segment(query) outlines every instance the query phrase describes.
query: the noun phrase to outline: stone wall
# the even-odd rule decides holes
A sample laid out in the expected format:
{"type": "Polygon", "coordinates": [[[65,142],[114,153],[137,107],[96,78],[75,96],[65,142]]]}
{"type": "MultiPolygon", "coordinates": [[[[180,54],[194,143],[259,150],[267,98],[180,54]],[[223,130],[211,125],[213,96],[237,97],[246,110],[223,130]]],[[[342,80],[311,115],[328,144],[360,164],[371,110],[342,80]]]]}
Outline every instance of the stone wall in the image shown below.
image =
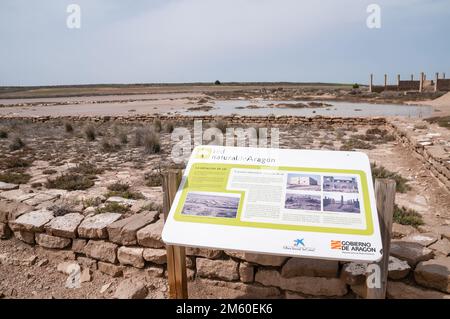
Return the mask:
{"type": "MultiPolygon", "coordinates": [[[[156,212],[147,211],[124,218],[119,214],[111,213],[84,215],[77,213],[72,213],[56,217],[51,211],[36,208],[26,204],[2,199],[0,203],[0,238],[5,239],[15,236],[20,240],[32,245],[38,245],[47,250],[63,250],[83,267],[104,273],[113,277],[126,277],[145,276],[151,278],[167,276],[165,244],[160,239],[164,223],[161,215],[156,212]]],[[[317,297],[332,298],[366,296],[365,280],[367,264],[285,257],[228,251],[187,248],[186,252],[187,272],[189,280],[197,280],[247,292],[246,297],[261,298],[294,298],[317,297]]],[[[450,289],[448,272],[450,267],[449,251],[441,252],[444,246],[449,248],[450,228],[442,230],[441,234],[416,234],[406,226],[397,225],[393,233],[397,236],[407,236],[403,239],[393,241],[390,256],[388,296],[392,298],[420,297],[425,298],[450,298],[450,289]]]]}
{"type": "Polygon", "coordinates": [[[405,124],[399,123],[393,122],[389,122],[397,139],[415,155],[438,180],[450,191],[450,157],[448,151],[441,145],[435,145],[431,138],[426,138],[412,134],[412,130],[405,124]]]}
{"type": "Polygon", "coordinates": [[[301,125],[305,124],[328,125],[342,124],[349,125],[372,125],[376,126],[386,124],[386,119],[383,117],[357,117],[353,118],[343,117],[333,117],[319,116],[311,117],[283,115],[279,116],[272,115],[264,116],[248,116],[236,115],[224,116],[210,115],[200,116],[178,115],[136,115],[134,116],[69,116],[53,117],[49,116],[31,117],[18,117],[0,116],[0,121],[10,121],[12,120],[27,121],[34,123],[42,123],[54,121],[95,122],[119,122],[124,124],[128,123],[132,124],[137,122],[150,123],[158,119],[162,122],[188,123],[193,124],[193,120],[201,120],[205,122],[214,122],[222,120],[232,125],[252,124],[259,125],[301,125]]]}
{"type": "Polygon", "coordinates": [[[398,90],[402,91],[406,91],[413,90],[418,91],[420,88],[420,81],[408,80],[400,80],[398,86],[398,90]]]}
{"type": "Polygon", "coordinates": [[[438,79],[437,82],[437,91],[450,91],[450,79],[438,79]]]}

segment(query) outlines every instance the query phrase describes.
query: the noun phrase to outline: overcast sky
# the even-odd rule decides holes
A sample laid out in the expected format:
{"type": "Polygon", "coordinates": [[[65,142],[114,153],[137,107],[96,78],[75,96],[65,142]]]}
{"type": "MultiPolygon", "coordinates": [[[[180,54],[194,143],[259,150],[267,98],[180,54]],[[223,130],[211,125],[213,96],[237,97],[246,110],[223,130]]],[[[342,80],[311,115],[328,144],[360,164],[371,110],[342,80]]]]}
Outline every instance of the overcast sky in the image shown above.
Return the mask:
{"type": "Polygon", "coordinates": [[[56,85],[63,84],[168,82],[253,81],[338,82],[367,82],[369,73],[375,73],[375,80],[381,83],[383,74],[388,72],[393,82],[397,72],[406,78],[423,70],[432,78],[435,72],[446,72],[450,77],[450,0],[444,0],[233,0],[135,0],[131,1],[113,0],[0,0],[0,85],[56,85]],[[70,29],[66,27],[67,6],[73,2],[81,6],[81,29],[70,29]],[[366,26],[367,6],[374,2],[381,6],[381,29],[370,29],[366,26]]]}

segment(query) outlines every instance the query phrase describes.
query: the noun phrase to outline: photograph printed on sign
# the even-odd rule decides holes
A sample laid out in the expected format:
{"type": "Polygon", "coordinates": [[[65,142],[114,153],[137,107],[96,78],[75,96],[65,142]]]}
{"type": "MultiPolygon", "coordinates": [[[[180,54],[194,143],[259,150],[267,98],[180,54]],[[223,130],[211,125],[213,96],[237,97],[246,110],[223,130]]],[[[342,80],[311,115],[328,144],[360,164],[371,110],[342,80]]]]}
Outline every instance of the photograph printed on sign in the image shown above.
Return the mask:
{"type": "Polygon", "coordinates": [[[306,174],[299,174],[289,173],[287,177],[287,184],[286,188],[290,190],[301,190],[316,191],[320,191],[321,189],[321,179],[320,175],[306,174]]]}
{"type": "Polygon", "coordinates": [[[292,193],[287,193],[285,201],[285,208],[288,209],[306,210],[315,211],[321,211],[321,195],[300,194],[292,193]]]}
{"type": "Polygon", "coordinates": [[[358,194],[350,193],[325,193],[323,199],[323,205],[324,211],[334,212],[349,213],[360,213],[361,209],[361,205],[358,194]]]}
{"type": "Polygon", "coordinates": [[[354,193],[358,193],[359,187],[358,189],[358,184],[356,176],[333,175],[327,175],[323,177],[323,192],[337,192],[354,193]]]}
{"type": "Polygon", "coordinates": [[[201,216],[206,217],[236,218],[238,211],[240,200],[240,194],[226,194],[202,192],[189,192],[187,196],[181,213],[185,215],[201,216]]]}

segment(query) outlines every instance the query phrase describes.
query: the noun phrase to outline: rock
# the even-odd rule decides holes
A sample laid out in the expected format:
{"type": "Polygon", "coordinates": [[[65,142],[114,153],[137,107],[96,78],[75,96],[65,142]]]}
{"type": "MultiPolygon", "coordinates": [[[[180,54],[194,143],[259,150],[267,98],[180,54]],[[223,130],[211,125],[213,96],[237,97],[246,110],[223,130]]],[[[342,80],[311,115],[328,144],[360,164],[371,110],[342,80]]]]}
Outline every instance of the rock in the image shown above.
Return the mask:
{"type": "Polygon", "coordinates": [[[10,238],[12,233],[8,225],[9,224],[1,223],[0,224],[0,239],[8,239],[10,238]]]}
{"type": "Polygon", "coordinates": [[[444,226],[439,226],[437,229],[438,232],[442,237],[447,239],[450,240],[450,226],[448,225],[442,225],[444,226]]]}
{"type": "Polygon", "coordinates": [[[420,233],[418,234],[413,234],[403,238],[402,241],[417,243],[421,245],[426,247],[434,243],[441,237],[434,233],[420,233]]]}
{"type": "Polygon", "coordinates": [[[167,253],[165,249],[161,249],[145,248],[143,252],[143,257],[145,260],[153,263],[162,265],[167,263],[167,253]]]}
{"type": "Polygon", "coordinates": [[[11,256],[7,254],[0,254],[0,264],[18,266],[26,266],[28,267],[34,265],[37,259],[37,256],[33,255],[32,255],[28,257],[22,258],[15,256],[11,256]]]}
{"type": "Polygon", "coordinates": [[[437,289],[441,291],[446,293],[450,293],[450,257],[445,257],[436,259],[420,262],[417,266],[414,272],[414,275],[416,282],[423,286],[437,289]]]}
{"type": "Polygon", "coordinates": [[[450,299],[450,295],[446,294],[433,290],[426,290],[418,287],[412,286],[402,282],[394,281],[388,281],[387,286],[387,298],[392,299],[450,299]]]}
{"type": "Polygon", "coordinates": [[[143,299],[147,296],[148,292],[147,288],[144,284],[140,282],[136,282],[131,279],[126,279],[121,282],[118,286],[114,296],[115,299],[143,299]]]}
{"type": "Polygon", "coordinates": [[[402,225],[397,223],[393,223],[392,228],[392,237],[395,238],[401,238],[412,234],[417,232],[417,231],[413,226],[407,225],[402,225]]]}
{"type": "Polygon", "coordinates": [[[0,180],[0,191],[7,191],[17,189],[19,188],[19,185],[15,184],[8,183],[2,182],[0,180]]]}
{"type": "Polygon", "coordinates": [[[351,284],[350,288],[358,297],[363,298],[367,298],[367,287],[365,283],[364,284],[352,285],[351,284]]]}
{"type": "Polygon", "coordinates": [[[239,279],[238,268],[239,264],[232,260],[211,260],[203,258],[197,258],[196,262],[197,266],[197,275],[201,277],[209,278],[213,278],[230,281],[237,280],[239,279]]]}
{"type": "Polygon", "coordinates": [[[87,240],[83,239],[73,239],[72,242],[72,251],[74,251],[76,253],[83,253],[84,255],[84,249],[87,243],[87,240]]]}
{"type": "Polygon", "coordinates": [[[391,256],[389,256],[388,271],[388,276],[390,279],[397,280],[405,278],[409,273],[411,269],[411,268],[406,261],[404,261],[400,260],[395,257],[391,256]]]}
{"type": "Polygon", "coordinates": [[[158,212],[154,211],[152,212],[145,212],[140,214],[132,215],[132,216],[115,222],[109,225],[107,229],[110,241],[120,244],[125,245],[137,245],[137,239],[136,234],[138,230],[154,222],[157,217],[158,212]]]}
{"type": "Polygon", "coordinates": [[[78,263],[74,262],[62,262],[57,265],[57,271],[58,271],[64,274],[69,275],[75,270],[77,269],[80,270],[81,268],[78,263]]]}
{"type": "Polygon", "coordinates": [[[71,240],[67,238],[58,237],[49,235],[42,233],[37,233],[35,236],[36,243],[43,247],[53,249],[62,249],[70,245],[71,244],[71,240]]]}
{"type": "Polygon", "coordinates": [[[99,271],[108,275],[114,278],[122,276],[124,268],[124,266],[113,265],[113,264],[103,262],[99,261],[98,264],[98,269],[99,271]]]}
{"type": "Polygon", "coordinates": [[[48,223],[45,227],[46,231],[50,234],[56,236],[68,238],[77,238],[77,229],[80,224],[84,218],[84,216],[78,213],[70,213],[65,215],[56,217],[48,223]]]}
{"type": "Polygon", "coordinates": [[[286,261],[288,257],[268,255],[261,254],[247,253],[230,251],[226,251],[226,254],[232,257],[244,260],[253,263],[265,266],[280,266],[286,261]]]}
{"type": "Polygon", "coordinates": [[[33,232],[31,232],[19,230],[20,231],[14,232],[14,236],[18,239],[28,244],[32,244],[31,245],[35,243],[35,236],[33,232]]]}
{"type": "Polygon", "coordinates": [[[450,241],[446,238],[442,238],[444,239],[440,240],[433,244],[428,247],[433,250],[436,256],[445,257],[449,256],[450,254],[450,241]]]}
{"type": "Polygon", "coordinates": [[[250,283],[254,281],[254,272],[255,274],[254,266],[250,265],[249,263],[243,262],[239,264],[239,273],[240,281],[244,282],[245,283],[250,283]]]}
{"type": "Polygon", "coordinates": [[[425,261],[433,258],[433,252],[431,249],[427,248],[420,244],[416,243],[401,241],[392,241],[391,243],[390,254],[393,256],[398,258],[402,260],[406,260],[411,267],[414,267],[417,263],[421,261],[425,261]]]}
{"type": "Polygon", "coordinates": [[[164,222],[161,218],[159,220],[137,231],[137,240],[139,245],[142,246],[152,248],[164,248],[165,246],[161,238],[161,234],[164,226],[164,222]]]}
{"type": "Polygon", "coordinates": [[[10,220],[14,220],[18,218],[20,216],[26,213],[30,212],[34,210],[33,207],[30,206],[19,202],[6,200],[0,200],[0,222],[3,223],[7,223],[9,219],[10,220]]]}
{"type": "Polygon", "coordinates": [[[38,267],[42,267],[47,265],[49,262],[49,260],[45,258],[43,259],[42,259],[36,264],[38,267]]]}
{"type": "Polygon", "coordinates": [[[54,194],[39,193],[37,194],[36,194],[30,198],[23,200],[22,202],[28,205],[32,206],[36,206],[45,202],[51,201],[57,198],[59,196],[54,194]]]}
{"type": "Polygon", "coordinates": [[[122,205],[130,207],[134,205],[136,202],[136,200],[128,199],[126,199],[122,197],[116,196],[112,196],[107,199],[106,202],[113,203],[118,203],[122,205]]]}
{"type": "Polygon", "coordinates": [[[89,268],[85,268],[81,273],[80,280],[81,283],[88,282],[90,282],[92,279],[91,274],[91,270],[89,268]]]}
{"type": "Polygon", "coordinates": [[[14,232],[19,231],[38,232],[42,232],[44,229],[44,225],[48,223],[54,217],[52,212],[44,209],[43,210],[39,210],[26,213],[20,216],[15,220],[9,222],[11,228],[14,232]]]}
{"type": "Polygon", "coordinates": [[[307,277],[303,276],[299,277],[285,278],[276,270],[259,270],[256,274],[255,281],[267,286],[272,286],[279,287],[284,290],[288,290],[314,296],[344,296],[347,292],[347,286],[343,281],[337,278],[311,277],[307,277]]]}
{"type": "Polygon", "coordinates": [[[118,253],[118,258],[119,262],[123,265],[130,265],[137,268],[144,268],[145,264],[145,262],[143,256],[143,248],[139,248],[123,246],[119,248],[118,253]]]}
{"type": "Polygon", "coordinates": [[[81,266],[82,264],[83,268],[88,268],[92,270],[96,270],[97,268],[97,261],[94,259],[87,257],[79,256],[78,258],[77,256],[77,261],[81,266]]]}
{"type": "Polygon", "coordinates": [[[103,285],[100,290],[100,293],[103,294],[109,289],[112,284],[113,283],[110,283],[103,285]]]}
{"type": "Polygon", "coordinates": [[[204,249],[200,248],[186,247],[186,255],[189,256],[195,256],[202,257],[210,259],[215,259],[219,258],[222,254],[222,250],[204,249]]]}
{"type": "Polygon", "coordinates": [[[336,278],[338,273],[339,265],[339,261],[321,260],[317,259],[297,258],[290,258],[282,268],[281,275],[286,278],[296,277],[300,276],[317,277],[323,277],[336,278]]]}
{"type": "Polygon", "coordinates": [[[44,248],[40,246],[37,246],[35,251],[41,255],[44,255],[53,261],[67,261],[69,260],[74,261],[76,258],[75,253],[71,251],[65,250],[53,250],[44,248]]]}
{"type": "Polygon", "coordinates": [[[108,226],[120,218],[123,215],[116,213],[103,213],[85,218],[78,227],[78,231],[79,237],[85,238],[98,239],[104,239],[108,238],[107,226],[108,226]]]}
{"type": "Polygon", "coordinates": [[[280,298],[280,289],[273,287],[266,287],[259,285],[249,284],[245,284],[241,282],[230,282],[213,280],[201,278],[197,278],[194,282],[190,283],[190,286],[194,286],[190,291],[194,299],[215,298],[219,298],[225,294],[228,298],[243,299],[280,298]]]}
{"type": "Polygon", "coordinates": [[[346,283],[353,286],[354,285],[360,285],[365,283],[366,279],[367,270],[368,264],[366,263],[361,263],[352,262],[344,264],[344,265],[342,269],[340,277],[346,283]]]}
{"type": "Polygon", "coordinates": [[[0,193],[0,197],[12,201],[21,202],[25,200],[29,199],[35,196],[37,194],[27,192],[21,189],[14,189],[16,190],[5,191],[0,193]]]}
{"type": "Polygon", "coordinates": [[[111,263],[115,263],[117,259],[117,249],[119,247],[115,244],[110,242],[90,240],[87,244],[84,249],[85,254],[89,257],[102,261],[111,263]]]}

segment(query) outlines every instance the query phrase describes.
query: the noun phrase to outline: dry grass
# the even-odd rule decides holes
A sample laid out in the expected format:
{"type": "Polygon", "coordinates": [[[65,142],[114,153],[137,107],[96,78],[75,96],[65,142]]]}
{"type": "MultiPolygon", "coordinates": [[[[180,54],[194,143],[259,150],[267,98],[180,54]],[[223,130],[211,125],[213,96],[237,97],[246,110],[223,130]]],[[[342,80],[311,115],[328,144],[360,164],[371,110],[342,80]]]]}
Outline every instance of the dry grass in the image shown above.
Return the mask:
{"type": "Polygon", "coordinates": [[[31,178],[32,177],[28,174],[20,172],[16,172],[6,171],[7,172],[0,173],[0,181],[7,183],[18,184],[26,184],[31,178]]]}
{"type": "Polygon", "coordinates": [[[15,151],[21,149],[25,146],[25,144],[20,137],[15,137],[12,141],[9,146],[9,148],[11,151],[15,151]]]}
{"type": "Polygon", "coordinates": [[[50,189],[61,189],[70,191],[79,190],[84,190],[89,188],[93,186],[94,182],[92,176],[85,176],[80,174],[72,173],[63,174],[53,179],[49,179],[46,184],[46,187],[50,189]]]}
{"type": "Polygon", "coordinates": [[[104,196],[108,198],[116,196],[121,197],[127,199],[132,199],[136,200],[140,199],[144,199],[144,197],[141,193],[137,192],[134,192],[129,190],[130,186],[125,183],[117,182],[108,186],[107,188],[109,192],[104,196]]]}

